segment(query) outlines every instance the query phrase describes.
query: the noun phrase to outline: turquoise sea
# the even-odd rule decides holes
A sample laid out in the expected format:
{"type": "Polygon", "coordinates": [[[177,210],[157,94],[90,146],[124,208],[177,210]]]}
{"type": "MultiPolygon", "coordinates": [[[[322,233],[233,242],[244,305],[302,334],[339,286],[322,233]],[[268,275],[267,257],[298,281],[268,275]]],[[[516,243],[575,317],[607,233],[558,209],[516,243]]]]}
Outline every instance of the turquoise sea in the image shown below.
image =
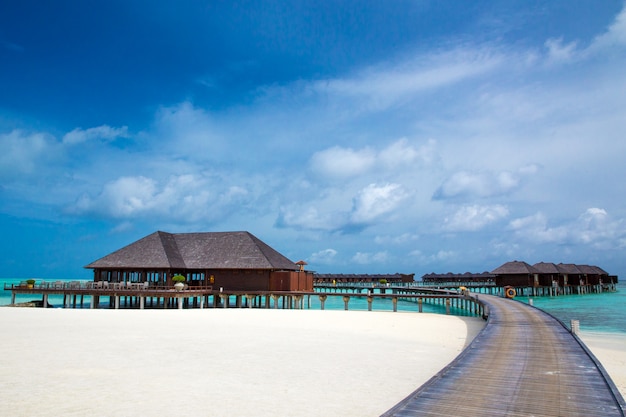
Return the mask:
{"type": "MultiPolygon", "coordinates": [[[[546,311],[565,323],[569,327],[570,319],[579,320],[581,331],[617,333],[626,334],[626,283],[618,284],[618,291],[613,293],[562,296],[554,297],[533,297],[533,305],[546,311]]],[[[0,306],[11,304],[11,292],[3,290],[5,284],[19,284],[21,279],[0,278],[0,306]]],[[[349,302],[349,310],[368,310],[367,302],[365,297],[353,297],[349,302]]],[[[342,298],[338,297],[329,297],[325,304],[325,309],[340,310],[345,308],[342,298]]],[[[379,311],[393,311],[391,300],[377,300],[373,304],[373,309],[379,311]]],[[[417,306],[415,302],[398,301],[398,311],[418,311],[417,306]]],[[[445,313],[445,307],[440,305],[432,305],[424,303],[423,312],[445,313]]],[[[62,296],[51,296],[49,302],[56,307],[60,307],[62,303],[62,296]]],[[[310,303],[310,309],[320,309],[320,303],[318,297],[312,296],[310,303]]],[[[34,297],[26,295],[21,295],[16,298],[17,302],[31,301],[34,297]]],[[[462,315],[469,315],[466,311],[452,308],[453,314],[462,315]]],[[[517,297],[518,301],[528,303],[528,297],[517,297]]],[[[84,307],[89,308],[89,297],[84,298],[84,307]]],[[[56,280],[45,280],[51,282],[56,280]]]]}
{"type": "MultiPolygon", "coordinates": [[[[571,320],[579,320],[581,331],[617,333],[626,334],[626,283],[620,283],[617,287],[617,292],[609,293],[547,297],[532,297],[533,305],[549,313],[563,322],[569,327],[571,320]]],[[[528,303],[528,297],[517,297],[519,301],[528,303]]]]}

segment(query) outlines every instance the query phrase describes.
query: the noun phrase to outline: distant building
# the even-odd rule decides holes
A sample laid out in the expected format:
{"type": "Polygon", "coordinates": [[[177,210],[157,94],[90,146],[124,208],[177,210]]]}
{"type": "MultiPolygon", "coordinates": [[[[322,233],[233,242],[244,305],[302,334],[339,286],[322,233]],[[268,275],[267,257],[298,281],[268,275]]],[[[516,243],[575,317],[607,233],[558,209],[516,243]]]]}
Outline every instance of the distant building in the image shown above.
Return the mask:
{"type": "Polygon", "coordinates": [[[149,283],[154,286],[167,286],[172,285],[171,277],[178,274],[185,276],[189,286],[209,286],[235,291],[313,291],[313,273],[303,270],[304,262],[296,264],[248,232],[169,233],[158,231],[89,264],[84,268],[93,269],[95,281],[149,283]]]}
{"type": "Polygon", "coordinates": [[[495,269],[491,273],[495,275],[497,286],[542,287],[555,286],[559,287],[610,284],[618,282],[618,277],[609,274],[601,268],[597,266],[569,264],[558,263],[558,264],[542,262],[531,265],[525,262],[519,261],[512,261],[506,263],[495,269]]]}
{"type": "Polygon", "coordinates": [[[431,273],[422,276],[422,282],[440,284],[469,283],[489,285],[494,285],[498,287],[510,286],[519,287],[546,287],[559,286],[557,287],[596,285],[618,283],[618,277],[609,274],[598,266],[540,262],[532,265],[522,261],[509,261],[490,272],[476,273],[449,273],[441,274],[431,273]]]}
{"type": "Polygon", "coordinates": [[[489,272],[475,273],[468,272],[462,273],[453,273],[449,272],[443,274],[431,273],[423,275],[421,280],[425,283],[451,283],[466,284],[470,283],[489,284],[493,284],[495,281],[495,276],[489,272]]]}
{"type": "Polygon", "coordinates": [[[402,274],[398,273],[392,274],[320,274],[316,273],[314,276],[314,280],[316,284],[342,283],[345,284],[356,283],[360,284],[367,283],[379,283],[383,280],[388,283],[393,284],[409,283],[414,282],[414,274],[402,274]]]}

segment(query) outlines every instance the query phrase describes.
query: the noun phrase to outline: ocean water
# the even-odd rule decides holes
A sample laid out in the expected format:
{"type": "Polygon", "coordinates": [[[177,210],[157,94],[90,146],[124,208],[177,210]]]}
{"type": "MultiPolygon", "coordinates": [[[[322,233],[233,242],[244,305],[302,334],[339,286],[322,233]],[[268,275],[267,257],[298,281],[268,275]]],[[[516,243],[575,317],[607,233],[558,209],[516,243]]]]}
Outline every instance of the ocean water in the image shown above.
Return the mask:
{"type": "MultiPolygon", "coordinates": [[[[546,297],[532,297],[533,305],[549,313],[563,322],[569,328],[571,320],[579,320],[581,331],[616,333],[626,334],[626,283],[620,283],[617,287],[617,292],[608,293],[546,297]]],[[[528,297],[517,297],[516,300],[528,303],[528,297]]]]}
{"type": "MultiPolygon", "coordinates": [[[[618,292],[611,293],[560,296],[556,297],[532,297],[533,305],[551,314],[563,322],[569,327],[570,319],[579,320],[581,331],[617,333],[626,334],[626,283],[618,284],[618,292]]],[[[5,284],[20,284],[21,279],[0,278],[0,306],[11,304],[11,292],[3,290],[5,284]]],[[[341,296],[329,296],[325,303],[325,308],[329,310],[343,310],[345,306],[341,296]]],[[[352,297],[349,302],[349,309],[366,311],[368,307],[366,297],[352,297]]],[[[393,306],[390,299],[375,299],[373,303],[373,311],[393,311],[393,306]]],[[[398,301],[397,311],[419,311],[416,302],[398,301]]],[[[445,306],[423,303],[423,312],[427,312],[445,314],[445,306]]],[[[24,302],[42,298],[40,296],[18,295],[15,302],[24,302]]],[[[62,306],[62,296],[49,296],[49,303],[56,307],[62,306]]],[[[318,297],[312,295],[310,302],[310,309],[320,309],[321,305],[318,297]]],[[[451,313],[457,315],[471,315],[465,310],[452,308],[451,313]]],[[[84,296],[84,308],[89,308],[90,298],[84,296]]],[[[516,297],[518,301],[528,303],[529,297],[516,297]]],[[[106,304],[101,302],[101,307],[106,307],[106,304]]],[[[308,308],[306,300],[304,308],[308,308]]]]}

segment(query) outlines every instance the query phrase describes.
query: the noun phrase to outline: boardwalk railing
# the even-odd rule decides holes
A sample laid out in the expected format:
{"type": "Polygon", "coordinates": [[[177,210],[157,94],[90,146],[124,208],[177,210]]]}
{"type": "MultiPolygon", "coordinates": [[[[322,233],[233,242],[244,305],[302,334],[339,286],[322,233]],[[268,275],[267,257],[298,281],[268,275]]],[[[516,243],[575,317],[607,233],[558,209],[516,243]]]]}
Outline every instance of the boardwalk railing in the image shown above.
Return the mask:
{"type": "Polygon", "coordinates": [[[506,417],[514,416],[624,417],[625,401],[601,366],[580,340],[560,322],[549,315],[528,305],[503,298],[485,295],[483,299],[491,311],[487,325],[454,361],[380,417],[400,417],[435,416],[442,417],[475,416],[506,417]]]}

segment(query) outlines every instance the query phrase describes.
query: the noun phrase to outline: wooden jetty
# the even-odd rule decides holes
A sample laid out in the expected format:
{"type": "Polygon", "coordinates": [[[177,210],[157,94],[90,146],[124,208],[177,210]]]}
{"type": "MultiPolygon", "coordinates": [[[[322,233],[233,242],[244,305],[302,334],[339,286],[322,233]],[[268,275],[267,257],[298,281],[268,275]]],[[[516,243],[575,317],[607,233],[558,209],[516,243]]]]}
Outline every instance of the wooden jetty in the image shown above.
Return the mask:
{"type": "Polygon", "coordinates": [[[488,324],[468,347],[447,367],[381,417],[446,416],[539,416],[596,417],[624,416],[626,406],[623,398],[599,362],[580,340],[559,321],[546,313],[522,303],[499,297],[485,295],[480,297],[488,309],[488,324]]]}
{"type": "Polygon", "coordinates": [[[174,307],[181,308],[190,306],[203,308],[205,301],[209,295],[213,293],[213,288],[209,286],[190,287],[182,291],[177,291],[173,287],[151,286],[146,283],[119,283],[68,281],[58,281],[50,282],[42,281],[36,284],[30,284],[23,282],[19,284],[5,284],[4,290],[12,292],[11,304],[15,304],[16,294],[42,295],[42,307],[46,308],[49,304],[48,299],[50,295],[61,295],[63,300],[62,306],[67,308],[83,306],[84,297],[89,297],[90,308],[98,308],[101,299],[109,299],[109,306],[113,308],[120,308],[122,304],[135,308],[143,309],[151,307],[162,308],[174,307]]]}
{"type": "MultiPolygon", "coordinates": [[[[517,296],[540,297],[544,296],[551,297],[566,295],[576,295],[593,294],[617,291],[617,284],[615,281],[595,284],[590,284],[561,286],[549,285],[544,286],[514,285],[501,286],[492,281],[485,280],[481,281],[477,280],[474,281],[460,280],[417,281],[409,283],[397,284],[392,284],[390,288],[421,289],[436,289],[452,291],[456,291],[460,288],[463,287],[474,293],[504,296],[506,288],[513,288],[517,296]]],[[[359,292],[366,291],[373,288],[385,288],[385,285],[375,285],[364,283],[315,283],[315,289],[323,289],[332,292],[359,292]]]]}
{"type": "Polygon", "coordinates": [[[422,312],[424,303],[439,306],[448,314],[461,309],[466,314],[481,316],[485,315],[484,306],[478,296],[459,289],[447,290],[427,288],[387,287],[320,287],[313,291],[238,291],[219,289],[208,286],[191,286],[179,291],[170,287],[156,286],[151,283],[122,283],[63,281],[48,282],[42,281],[35,284],[22,283],[16,284],[6,284],[4,289],[12,293],[11,304],[15,304],[16,294],[41,296],[41,305],[46,308],[50,295],[62,296],[62,306],[66,308],[85,308],[84,299],[88,298],[89,308],[99,308],[102,299],[108,299],[108,308],[233,308],[271,308],[298,309],[311,308],[313,297],[319,298],[321,310],[325,309],[326,300],[330,297],[341,297],[346,311],[350,308],[350,301],[357,298],[366,299],[368,311],[372,311],[376,300],[390,300],[393,312],[398,311],[398,301],[414,302],[417,312],[422,312]]]}

